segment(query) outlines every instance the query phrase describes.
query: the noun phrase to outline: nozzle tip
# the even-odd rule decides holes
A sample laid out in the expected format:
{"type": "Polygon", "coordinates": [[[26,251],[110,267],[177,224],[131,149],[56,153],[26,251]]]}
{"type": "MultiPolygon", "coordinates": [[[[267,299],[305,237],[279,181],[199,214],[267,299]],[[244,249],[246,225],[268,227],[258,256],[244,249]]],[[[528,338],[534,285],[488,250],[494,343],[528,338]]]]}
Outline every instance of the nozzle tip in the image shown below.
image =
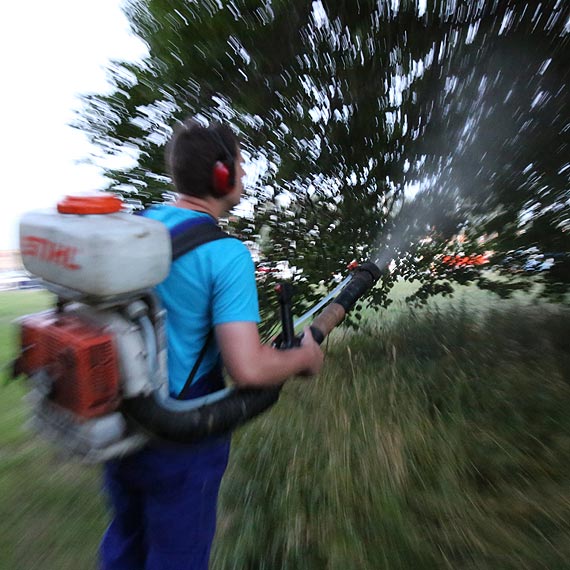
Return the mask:
{"type": "Polygon", "coordinates": [[[381,270],[374,262],[368,261],[361,264],[359,268],[361,270],[367,271],[373,277],[374,281],[378,280],[382,274],[381,270]]]}

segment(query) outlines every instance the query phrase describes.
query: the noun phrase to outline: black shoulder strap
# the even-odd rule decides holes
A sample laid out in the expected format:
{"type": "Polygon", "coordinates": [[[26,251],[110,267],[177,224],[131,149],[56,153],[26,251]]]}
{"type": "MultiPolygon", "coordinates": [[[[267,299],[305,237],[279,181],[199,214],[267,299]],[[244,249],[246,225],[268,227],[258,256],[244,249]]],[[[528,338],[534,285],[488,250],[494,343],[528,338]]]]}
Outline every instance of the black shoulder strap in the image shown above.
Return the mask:
{"type": "Polygon", "coordinates": [[[170,230],[172,245],[172,261],[174,261],[186,253],[206,243],[217,240],[232,237],[216,225],[214,221],[207,218],[194,218],[181,223],[170,230]]]}
{"type": "MultiPolygon", "coordinates": [[[[212,218],[199,217],[184,221],[171,229],[170,232],[172,244],[172,260],[173,262],[185,254],[203,244],[222,239],[232,237],[217,226],[212,218]]],[[[205,356],[208,347],[214,331],[210,330],[207,336],[204,344],[192,369],[185,383],[176,398],[180,400],[188,390],[194,379],[199,367],[205,356]]]]}

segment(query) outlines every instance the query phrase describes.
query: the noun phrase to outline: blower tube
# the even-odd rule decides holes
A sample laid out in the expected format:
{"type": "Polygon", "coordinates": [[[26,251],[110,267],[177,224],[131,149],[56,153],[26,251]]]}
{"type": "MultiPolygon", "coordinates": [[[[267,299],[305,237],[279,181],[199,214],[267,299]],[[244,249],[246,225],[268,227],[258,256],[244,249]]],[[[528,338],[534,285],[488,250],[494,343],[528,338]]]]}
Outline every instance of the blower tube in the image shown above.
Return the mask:
{"type": "MultiPolygon", "coordinates": [[[[174,409],[162,400],[157,389],[149,395],[125,399],[122,404],[122,411],[128,420],[153,437],[175,443],[184,444],[196,443],[206,438],[225,435],[271,407],[278,399],[281,387],[257,389],[231,388],[198,399],[177,402],[181,409],[174,409]]],[[[310,329],[316,341],[321,344],[328,334],[338,325],[361,297],[369,291],[381,276],[381,271],[373,262],[366,262],[356,268],[351,279],[338,295],[314,320],[310,329]]]]}

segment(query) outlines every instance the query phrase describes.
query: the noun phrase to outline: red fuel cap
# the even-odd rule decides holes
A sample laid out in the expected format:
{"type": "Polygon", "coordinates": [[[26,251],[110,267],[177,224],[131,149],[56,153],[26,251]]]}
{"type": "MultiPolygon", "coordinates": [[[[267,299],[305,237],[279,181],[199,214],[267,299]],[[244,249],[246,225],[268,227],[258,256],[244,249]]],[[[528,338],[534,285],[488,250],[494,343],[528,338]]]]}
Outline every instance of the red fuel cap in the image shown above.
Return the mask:
{"type": "Polygon", "coordinates": [[[101,193],[97,194],[80,196],[67,196],[57,204],[57,212],[64,214],[77,214],[81,215],[98,214],[109,214],[119,212],[122,207],[122,202],[116,195],[109,193],[101,193]]]}

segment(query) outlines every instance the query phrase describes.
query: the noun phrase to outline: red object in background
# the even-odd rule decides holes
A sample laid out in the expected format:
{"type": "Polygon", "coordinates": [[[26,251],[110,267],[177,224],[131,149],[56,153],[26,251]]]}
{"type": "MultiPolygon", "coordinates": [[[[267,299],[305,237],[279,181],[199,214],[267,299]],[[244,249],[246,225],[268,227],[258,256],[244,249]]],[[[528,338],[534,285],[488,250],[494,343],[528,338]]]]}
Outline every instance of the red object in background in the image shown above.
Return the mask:
{"type": "Polygon", "coordinates": [[[489,263],[489,259],[485,255],[481,254],[466,256],[456,255],[447,255],[443,257],[442,262],[446,265],[456,268],[481,265],[489,263]]]}
{"type": "Polygon", "coordinates": [[[352,261],[347,265],[347,269],[350,271],[351,271],[358,267],[358,262],[356,261],[352,261]]]}
{"type": "Polygon", "coordinates": [[[264,263],[258,265],[255,270],[257,276],[264,276],[269,274],[278,273],[279,269],[276,267],[271,266],[268,264],[264,263]]]}
{"type": "Polygon", "coordinates": [[[70,315],[60,315],[54,312],[32,315],[24,318],[21,323],[21,339],[22,349],[21,368],[23,373],[30,375],[45,367],[54,383],[50,398],[53,402],[83,418],[87,419],[107,413],[116,409],[119,402],[119,383],[118,360],[112,336],[93,326],[89,326],[76,316],[70,315]]]}

